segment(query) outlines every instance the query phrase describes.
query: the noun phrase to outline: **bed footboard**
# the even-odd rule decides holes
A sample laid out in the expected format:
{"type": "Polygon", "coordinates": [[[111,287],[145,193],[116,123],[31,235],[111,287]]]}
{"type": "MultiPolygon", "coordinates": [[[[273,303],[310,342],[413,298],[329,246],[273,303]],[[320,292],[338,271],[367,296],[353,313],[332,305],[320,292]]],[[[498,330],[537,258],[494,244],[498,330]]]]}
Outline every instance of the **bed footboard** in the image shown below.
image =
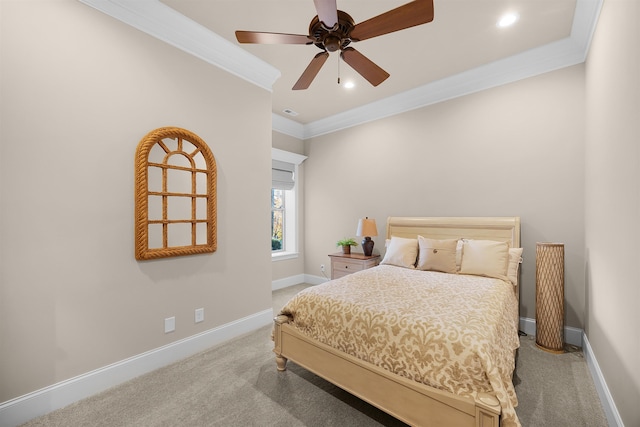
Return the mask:
{"type": "Polygon", "coordinates": [[[409,380],[311,339],[301,334],[288,324],[290,319],[284,315],[280,315],[275,318],[274,339],[277,369],[284,372],[288,359],[352,394],[386,412],[404,422],[414,426],[499,427],[501,408],[496,397],[487,393],[480,393],[476,399],[460,396],[409,380]]]}

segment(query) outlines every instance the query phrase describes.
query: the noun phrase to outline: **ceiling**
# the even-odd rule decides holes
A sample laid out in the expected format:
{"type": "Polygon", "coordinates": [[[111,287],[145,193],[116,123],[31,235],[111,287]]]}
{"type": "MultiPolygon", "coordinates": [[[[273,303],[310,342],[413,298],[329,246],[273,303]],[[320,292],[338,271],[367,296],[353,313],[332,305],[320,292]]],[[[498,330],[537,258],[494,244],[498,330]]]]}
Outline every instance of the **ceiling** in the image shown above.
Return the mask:
{"type": "MultiPolygon", "coordinates": [[[[308,90],[292,91],[292,87],[313,57],[320,49],[312,45],[240,45],[244,49],[266,61],[281,71],[282,75],[273,85],[273,112],[277,114],[288,108],[298,113],[292,120],[307,123],[444,78],[520,52],[568,37],[571,31],[576,0],[434,0],[434,20],[430,23],[352,44],[358,50],[391,74],[390,78],[377,87],[371,85],[339,58],[338,52],[331,55],[308,90]],[[496,22],[505,12],[518,12],[520,20],[510,28],[498,28],[496,22]],[[342,82],[352,79],[357,86],[349,90],[337,83],[338,71],[342,82]]],[[[236,44],[234,30],[247,30],[303,34],[307,35],[310,21],[317,14],[312,0],[163,0],[164,3],[236,44]]],[[[408,0],[337,0],[338,8],[350,14],[357,23],[404,4],[408,0]]]]}
{"type": "MultiPolygon", "coordinates": [[[[313,0],[160,0],[171,13],[165,17],[143,17],[149,22],[140,25],[126,16],[135,7],[139,15],[167,15],[147,6],[160,2],[147,0],[143,9],[135,0],[109,0],[109,4],[118,4],[126,12],[109,10],[96,0],[80,0],[185,50],[184,42],[175,42],[143,27],[162,21],[164,34],[173,22],[184,25],[182,20],[193,21],[241,49],[271,65],[281,72],[272,87],[274,126],[284,127],[284,133],[305,138],[520,79],[584,61],[602,0],[434,0],[434,20],[430,23],[355,43],[351,45],[389,73],[390,77],[376,88],[372,86],[338,57],[338,52],[333,52],[308,89],[294,92],[291,88],[319,49],[313,45],[240,45],[235,38],[234,30],[244,30],[301,34],[308,34],[309,23],[316,14],[313,0]],[[512,27],[500,28],[495,24],[507,12],[516,12],[520,18],[512,27]],[[347,89],[344,84],[349,79],[355,83],[355,88],[347,89]],[[295,116],[285,114],[284,109],[296,112],[295,116]]],[[[338,8],[350,14],[357,23],[404,4],[408,0],[337,0],[338,8]]],[[[192,45],[199,32],[194,32],[188,44],[192,45]]]]}

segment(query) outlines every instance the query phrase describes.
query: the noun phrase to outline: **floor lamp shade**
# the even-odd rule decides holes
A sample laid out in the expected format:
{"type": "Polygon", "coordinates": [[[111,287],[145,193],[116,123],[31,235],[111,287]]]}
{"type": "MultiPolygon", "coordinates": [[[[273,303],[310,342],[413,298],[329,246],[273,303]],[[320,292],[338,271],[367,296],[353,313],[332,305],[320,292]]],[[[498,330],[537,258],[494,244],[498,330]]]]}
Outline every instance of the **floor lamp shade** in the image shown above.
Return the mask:
{"type": "Polygon", "coordinates": [[[555,353],[562,353],[564,349],[564,244],[556,243],[536,243],[536,345],[543,350],[555,353]]]}

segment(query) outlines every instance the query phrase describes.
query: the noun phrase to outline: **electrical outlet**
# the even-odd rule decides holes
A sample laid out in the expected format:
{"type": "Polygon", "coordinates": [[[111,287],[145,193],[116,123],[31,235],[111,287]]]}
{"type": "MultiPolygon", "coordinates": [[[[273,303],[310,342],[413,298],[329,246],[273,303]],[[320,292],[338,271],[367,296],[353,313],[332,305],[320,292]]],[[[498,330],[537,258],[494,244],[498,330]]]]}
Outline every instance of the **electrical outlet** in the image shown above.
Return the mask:
{"type": "Polygon", "coordinates": [[[169,318],[165,318],[164,321],[164,329],[165,333],[169,333],[175,331],[175,317],[171,317],[169,318]]]}
{"type": "Polygon", "coordinates": [[[200,308],[195,310],[195,315],[194,317],[195,323],[199,323],[204,321],[204,308],[200,308]]]}
{"type": "Polygon", "coordinates": [[[321,264],[320,267],[321,272],[325,272],[325,265],[323,264],[321,264]]]}

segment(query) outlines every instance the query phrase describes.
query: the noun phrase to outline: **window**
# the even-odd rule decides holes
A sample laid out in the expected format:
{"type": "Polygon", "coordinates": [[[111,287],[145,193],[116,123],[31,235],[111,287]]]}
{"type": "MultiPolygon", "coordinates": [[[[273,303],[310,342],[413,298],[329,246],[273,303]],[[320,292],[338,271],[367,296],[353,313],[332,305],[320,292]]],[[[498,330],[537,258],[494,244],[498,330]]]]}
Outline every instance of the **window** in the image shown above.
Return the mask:
{"type": "Polygon", "coordinates": [[[298,251],[297,244],[297,197],[300,185],[296,182],[298,167],[307,157],[278,149],[272,149],[272,177],[271,200],[271,238],[272,258],[277,259],[284,259],[296,256],[298,251]]]}
{"type": "Polygon", "coordinates": [[[271,221],[272,243],[272,251],[279,251],[284,250],[283,242],[285,237],[284,230],[285,208],[285,190],[274,188],[271,189],[271,221]]]}

